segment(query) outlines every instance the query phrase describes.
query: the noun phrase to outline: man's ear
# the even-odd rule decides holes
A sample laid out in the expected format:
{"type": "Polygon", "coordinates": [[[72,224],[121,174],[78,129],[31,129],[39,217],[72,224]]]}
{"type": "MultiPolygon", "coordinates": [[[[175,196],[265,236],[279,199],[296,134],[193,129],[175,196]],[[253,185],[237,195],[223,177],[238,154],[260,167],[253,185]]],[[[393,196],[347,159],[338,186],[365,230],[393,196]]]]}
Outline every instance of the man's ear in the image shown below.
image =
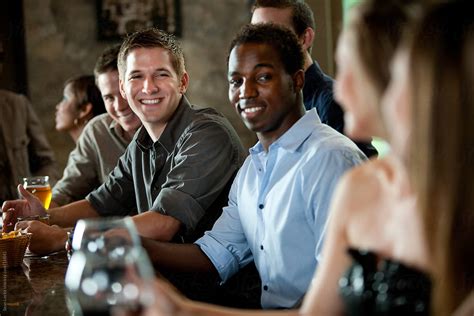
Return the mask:
{"type": "Polygon", "coordinates": [[[124,83],[122,79],[119,79],[119,87],[120,93],[123,99],[127,100],[126,94],[124,88],[124,83]]]}
{"type": "Polygon", "coordinates": [[[301,69],[299,70],[293,74],[292,78],[293,80],[294,91],[297,92],[303,91],[302,90],[304,85],[305,78],[305,74],[303,70],[301,69]]]}
{"type": "Polygon", "coordinates": [[[315,33],[313,29],[309,27],[307,27],[300,38],[301,40],[302,38],[302,42],[301,44],[304,51],[308,51],[309,48],[312,47],[315,35],[315,33]]]}
{"type": "Polygon", "coordinates": [[[181,75],[180,84],[180,93],[182,94],[186,93],[187,89],[189,85],[189,76],[187,72],[184,72],[182,76],[181,75]]]}

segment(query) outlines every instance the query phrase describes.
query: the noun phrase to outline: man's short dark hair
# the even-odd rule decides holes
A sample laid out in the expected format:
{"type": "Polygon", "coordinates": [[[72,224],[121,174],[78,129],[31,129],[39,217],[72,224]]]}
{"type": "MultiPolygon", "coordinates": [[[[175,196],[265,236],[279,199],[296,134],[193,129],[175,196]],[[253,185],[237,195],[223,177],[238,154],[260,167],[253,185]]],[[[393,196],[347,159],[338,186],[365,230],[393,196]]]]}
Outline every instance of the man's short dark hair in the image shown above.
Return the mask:
{"type": "Polygon", "coordinates": [[[117,59],[121,44],[116,44],[105,49],[99,57],[96,62],[94,69],[94,73],[96,80],[99,75],[111,71],[118,71],[117,64],[117,59]]]}
{"type": "Polygon", "coordinates": [[[274,8],[281,9],[292,8],[292,22],[294,30],[298,37],[300,37],[308,27],[315,29],[315,22],[313,13],[310,7],[304,1],[300,0],[256,0],[253,6],[252,11],[253,12],[258,8],[274,8]]]}
{"type": "Polygon", "coordinates": [[[229,55],[233,48],[240,45],[250,43],[270,45],[278,54],[283,65],[287,73],[293,75],[296,71],[304,69],[304,55],[302,49],[294,32],[282,26],[270,23],[265,23],[261,24],[247,24],[237,34],[232,41],[229,49],[227,61],[229,60],[229,55]]]}
{"type": "Polygon", "coordinates": [[[170,53],[173,67],[179,78],[185,73],[185,67],[184,56],[181,45],[174,35],[158,29],[156,28],[149,28],[138,31],[128,36],[122,44],[118,56],[118,67],[121,78],[124,74],[126,69],[126,59],[132,50],[139,48],[162,48],[166,50],[170,53]]]}

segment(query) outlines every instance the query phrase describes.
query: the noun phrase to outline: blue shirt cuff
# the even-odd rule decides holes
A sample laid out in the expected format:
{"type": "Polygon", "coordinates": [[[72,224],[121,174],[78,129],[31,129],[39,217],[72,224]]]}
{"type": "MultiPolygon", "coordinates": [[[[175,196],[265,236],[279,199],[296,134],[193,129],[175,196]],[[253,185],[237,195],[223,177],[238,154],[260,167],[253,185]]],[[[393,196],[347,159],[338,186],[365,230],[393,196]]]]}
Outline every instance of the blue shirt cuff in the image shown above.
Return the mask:
{"type": "Polygon", "coordinates": [[[239,269],[239,264],[235,257],[220,243],[215,239],[210,236],[206,232],[206,234],[195,242],[207,256],[213,264],[218,272],[220,277],[223,282],[225,282],[236,273],[239,269]]]}

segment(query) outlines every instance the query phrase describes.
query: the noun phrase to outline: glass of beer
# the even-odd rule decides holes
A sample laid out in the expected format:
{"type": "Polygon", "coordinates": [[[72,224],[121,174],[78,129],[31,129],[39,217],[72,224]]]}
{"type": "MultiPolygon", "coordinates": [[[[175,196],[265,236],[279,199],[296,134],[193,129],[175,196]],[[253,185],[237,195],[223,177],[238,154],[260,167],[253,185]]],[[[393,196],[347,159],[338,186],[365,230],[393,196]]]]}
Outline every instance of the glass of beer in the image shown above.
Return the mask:
{"type": "Polygon", "coordinates": [[[49,182],[49,176],[37,176],[35,177],[29,177],[23,178],[23,187],[30,192],[36,196],[42,203],[45,209],[48,209],[51,201],[52,195],[51,188],[49,182]]]}

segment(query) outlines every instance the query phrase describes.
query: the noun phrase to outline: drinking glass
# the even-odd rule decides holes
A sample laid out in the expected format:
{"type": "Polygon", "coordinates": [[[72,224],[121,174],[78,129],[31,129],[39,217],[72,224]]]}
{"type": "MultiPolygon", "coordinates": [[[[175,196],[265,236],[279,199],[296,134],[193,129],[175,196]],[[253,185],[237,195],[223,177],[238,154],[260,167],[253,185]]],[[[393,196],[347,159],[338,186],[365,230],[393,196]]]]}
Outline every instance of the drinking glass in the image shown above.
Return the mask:
{"type": "Polygon", "coordinates": [[[141,246],[133,222],[130,218],[122,219],[106,219],[80,220],[75,227],[72,245],[74,251],[70,260],[66,275],[65,282],[68,293],[68,304],[71,311],[75,315],[109,315],[113,310],[118,310],[136,313],[153,302],[152,282],[154,278],[154,271],[146,253],[141,246]]]}
{"type": "Polygon", "coordinates": [[[31,193],[35,195],[42,203],[44,208],[47,210],[49,207],[51,201],[52,195],[51,187],[49,183],[49,176],[37,176],[35,177],[27,177],[23,178],[23,187],[31,193]]]}
{"type": "Polygon", "coordinates": [[[95,253],[99,254],[102,253],[110,254],[116,252],[122,253],[133,247],[141,247],[140,239],[133,221],[130,217],[104,217],[98,218],[82,219],[77,222],[74,231],[72,243],[72,247],[74,251],[80,251],[95,253]]]}

